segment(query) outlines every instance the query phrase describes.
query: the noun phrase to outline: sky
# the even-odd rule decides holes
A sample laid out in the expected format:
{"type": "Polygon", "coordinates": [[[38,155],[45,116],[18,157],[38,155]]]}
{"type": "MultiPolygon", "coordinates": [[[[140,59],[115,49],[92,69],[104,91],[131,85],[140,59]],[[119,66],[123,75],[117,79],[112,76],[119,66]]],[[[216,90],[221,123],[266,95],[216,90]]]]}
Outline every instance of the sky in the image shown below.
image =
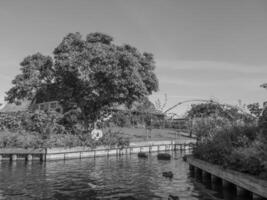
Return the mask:
{"type": "MultiPolygon", "coordinates": [[[[60,42],[65,35],[71,32],[79,32],[83,35],[93,32],[102,32],[113,36],[116,44],[131,44],[143,52],[149,52],[154,54],[156,63],[156,74],[159,80],[160,90],[149,98],[154,102],[158,99],[164,103],[164,94],[167,94],[167,104],[166,109],[180,101],[192,99],[215,99],[223,103],[237,104],[240,99],[243,104],[257,102],[261,103],[267,99],[267,91],[258,86],[267,81],[267,0],[144,0],[45,0],[0,0],[0,102],[4,103],[5,92],[10,88],[12,79],[19,73],[20,63],[24,57],[39,52],[45,55],[52,55],[53,50],[60,42]]],[[[180,112],[188,105],[179,107],[173,112],[180,112]]]]}

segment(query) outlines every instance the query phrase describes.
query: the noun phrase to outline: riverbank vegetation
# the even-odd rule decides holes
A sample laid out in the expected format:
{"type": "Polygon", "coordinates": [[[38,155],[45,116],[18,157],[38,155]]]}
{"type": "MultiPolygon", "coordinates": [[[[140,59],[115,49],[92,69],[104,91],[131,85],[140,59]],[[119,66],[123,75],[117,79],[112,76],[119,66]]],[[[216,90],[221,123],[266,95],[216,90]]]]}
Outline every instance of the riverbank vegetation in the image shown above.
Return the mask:
{"type": "Polygon", "coordinates": [[[74,123],[72,127],[64,125],[64,115],[57,112],[51,112],[38,111],[34,112],[21,112],[9,114],[5,113],[0,113],[0,148],[39,148],[62,147],[88,146],[93,148],[100,145],[111,146],[116,146],[121,147],[129,145],[129,138],[124,135],[122,131],[116,130],[106,129],[103,137],[96,141],[91,138],[90,132],[87,132],[80,128],[74,123]]]}
{"type": "Polygon", "coordinates": [[[108,130],[104,137],[96,141],[92,140],[90,133],[93,129],[99,128],[99,122],[110,116],[111,111],[114,107],[123,105],[130,109],[134,102],[145,101],[149,95],[158,90],[158,80],[155,74],[155,62],[152,53],[141,52],[136,48],[130,45],[119,45],[115,44],[111,36],[101,33],[89,33],[84,39],[81,34],[76,32],[67,34],[53,52],[53,57],[49,56],[45,56],[39,53],[28,56],[21,62],[20,74],[17,75],[12,82],[13,85],[7,93],[6,100],[10,103],[20,104],[26,100],[31,102],[29,110],[21,113],[16,112],[12,115],[5,114],[1,114],[0,125],[0,147],[4,148],[11,147],[41,147],[76,146],[115,145],[120,146],[127,145],[130,141],[121,133],[116,131],[108,130]],[[57,102],[60,106],[55,112],[37,105],[48,102],[57,102]]]}
{"type": "Polygon", "coordinates": [[[192,108],[189,114],[195,113],[198,109],[197,116],[194,120],[192,127],[192,130],[197,137],[197,144],[193,154],[196,158],[204,160],[227,168],[257,176],[260,178],[267,180],[267,108],[260,114],[258,118],[242,113],[236,111],[236,113],[230,112],[231,115],[225,114],[221,109],[219,113],[214,105],[206,105],[202,104],[192,108]],[[230,118],[229,116],[235,116],[230,118]]]}

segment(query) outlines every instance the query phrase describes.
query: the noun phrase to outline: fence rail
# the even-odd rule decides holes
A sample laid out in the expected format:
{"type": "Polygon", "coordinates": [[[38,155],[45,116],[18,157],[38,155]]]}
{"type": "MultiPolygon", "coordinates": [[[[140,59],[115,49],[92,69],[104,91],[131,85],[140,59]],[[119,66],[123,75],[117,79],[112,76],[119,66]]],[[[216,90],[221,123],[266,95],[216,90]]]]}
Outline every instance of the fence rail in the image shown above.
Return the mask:
{"type": "Polygon", "coordinates": [[[15,161],[22,160],[26,161],[37,160],[42,161],[57,160],[61,160],[79,158],[93,157],[104,156],[118,155],[131,154],[142,152],[146,152],[151,153],[149,152],[172,151],[176,151],[191,152],[195,144],[191,142],[183,143],[177,143],[174,141],[163,141],[162,143],[158,142],[145,144],[141,143],[141,144],[136,143],[124,148],[118,148],[99,147],[95,149],[91,149],[84,147],[80,147],[64,149],[64,148],[47,149],[43,149],[34,151],[28,151],[24,150],[24,152],[15,149],[11,150],[0,150],[0,161],[6,160],[7,161],[15,161]]]}

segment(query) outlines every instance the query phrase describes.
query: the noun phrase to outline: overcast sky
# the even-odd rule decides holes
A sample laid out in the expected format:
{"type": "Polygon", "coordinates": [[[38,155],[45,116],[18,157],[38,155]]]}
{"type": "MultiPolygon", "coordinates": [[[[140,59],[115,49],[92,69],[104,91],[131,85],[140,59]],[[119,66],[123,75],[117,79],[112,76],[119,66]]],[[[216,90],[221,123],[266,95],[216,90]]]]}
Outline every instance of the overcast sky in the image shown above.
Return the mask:
{"type": "Polygon", "coordinates": [[[19,64],[25,56],[33,54],[38,51],[46,55],[51,55],[53,50],[68,32],[79,32],[85,35],[91,32],[102,32],[112,35],[118,44],[128,43],[143,51],[154,53],[157,66],[156,72],[160,82],[160,91],[151,97],[153,102],[157,98],[164,99],[164,93],[168,94],[168,107],[179,101],[198,98],[207,99],[214,97],[222,102],[236,104],[240,98],[243,103],[260,102],[267,100],[267,92],[258,86],[267,81],[267,0],[151,0],[74,0],[16,0],[1,0],[0,5],[0,101],[1,103],[6,92],[11,86],[11,81],[19,71],[19,64]]]}

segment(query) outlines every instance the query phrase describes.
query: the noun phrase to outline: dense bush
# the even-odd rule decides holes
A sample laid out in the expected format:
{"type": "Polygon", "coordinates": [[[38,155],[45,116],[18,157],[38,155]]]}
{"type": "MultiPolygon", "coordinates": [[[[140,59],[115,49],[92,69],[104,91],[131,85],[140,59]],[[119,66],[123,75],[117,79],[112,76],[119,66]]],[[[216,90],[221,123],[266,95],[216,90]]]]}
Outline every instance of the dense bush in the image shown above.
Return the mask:
{"type": "Polygon", "coordinates": [[[122,132],[118,131],[114,131],[108,130],[99,141],[101,144],[107,146],[112,147],[117,146],[121,148],[128,146],[129,146],[129,138],[124,137],[122,132]]]}
{"type": "Polygon", "coordinates": [[[262,178],[267,179],[267,144],[265,139],[261,136],[259,127],[251,124],[248,126],[239,126],[235,125],[223,127],[219,130],[217,129],[213,132],[212,137],[208,136],[203,140],[199,140],[196,147],[193,152],[194,156],[197,158],[235,170],[246,173],[258,176],[262,178]]]}
{"type": "Polygon", "coordinates": [[[129,113],[121,112],[116,112],[118,113],[114,113],[112,119],[112,120],[117,126],[122,127],[131,127],[131,119],[129,115],[129,113]]]}
{"type": "Polygon", "coordinates": [[[38,111],[34,112],[25,112],[5,114],[1,113],[0,116],[0,148],[11,148],[15,147],[26,148],[55,147],[65,147],[84,146],[95,147],[99,145],[118,146],[122,148],[125,146],[129,145],[129,139],[123,137],[123,133],[119,132],[113,132],[109,130],[99,141],[94,141],[91,137],[90,130],[85,131],[84,126],[83,128],[82,124],[77,123],[77,119],[73,119],[72,113],[68,113],[68,115],[64,116],[57,112],[51,112],[38,111]],[[71,119],[74,123],[68,123],[71,119]]]}
{"type": "Polygon", "coordinates": [[[60,120],[62,119],[62,115],[60,113],[51,111],[52,112],[37,111],[32,113],[26,112],[25,111],[23,118],[21,122],[22,123],[22,127],[25,131],[32,132],[36,132],[40,134],[43,139],[47,139],[50,135],[55,134],[64,134],[65,130],[64,126],[60,124],[60,120]]]}
{"type": "Polygon", "coordinates": [[[264,165],[259,155],[261,153],[253,146],[249,147],[243,147],[236,149],[233,150],[226,158],[226,165],[232,169],[246,173],[248,173],[254,175],[260,175],[264,170],[264,165]]]}
{"type": "Polygon", "coordinates": [[[24,131],[18,132],[13,132],[1,131],[0,134],[0,148],[14,148],[12,147],[21,148],[38,148],[43,146],[43,140],[41,139],[39,134],[34,132],[30,133],[22,132],[24,131]]]}
{"type": "Polygon", "coordinates": [[[212,139],[217,132],[228,127],[230,127],[231,122],[227,119],[220,117],[202,117],[204,118],[199,117],[197,118],[190,119],[189,123],[189,128],[192,134],[196,136],[198,141],[207,140],[212,139]]]}
{"type": "Polygon", "coordinates": [[[6,113],[0,113],[0,130],[5,131],[3,130],[8,131],[15,132],[20,131],[37,132],[43,135],[50,133],[48,132],[59,134],[64,132],[64,127],[59,123],[62,118],[61,114],[57,112],[51,112],[37,111],[35,112],[28,112],[6,113]]]}
{"type": "Polygon", "coordinates": [[[21,125],[21,121],[23,118],[24,113],[20,112],[16,112],[18,113],[0,113],[0,130],[10,130],[12,131],[20,129],[21,125]]]}
{"type": "Polygon", "coordinates": [[[103,136],[100,140],[96,141],[92,139],[90,134],[75,135],[66,133],[64,134],[50,134],[49,137],[43,138],[39,133],[35,132],[28,132],[22,131],[16,132],[0,131],[0,148],[41,148],[62,147],[66,147],[85,146],[93,148],[100,145],[123,148],[129,145],[129,138],[125,138],[123,133],[114,131],[108,130],[103,136]]]}

